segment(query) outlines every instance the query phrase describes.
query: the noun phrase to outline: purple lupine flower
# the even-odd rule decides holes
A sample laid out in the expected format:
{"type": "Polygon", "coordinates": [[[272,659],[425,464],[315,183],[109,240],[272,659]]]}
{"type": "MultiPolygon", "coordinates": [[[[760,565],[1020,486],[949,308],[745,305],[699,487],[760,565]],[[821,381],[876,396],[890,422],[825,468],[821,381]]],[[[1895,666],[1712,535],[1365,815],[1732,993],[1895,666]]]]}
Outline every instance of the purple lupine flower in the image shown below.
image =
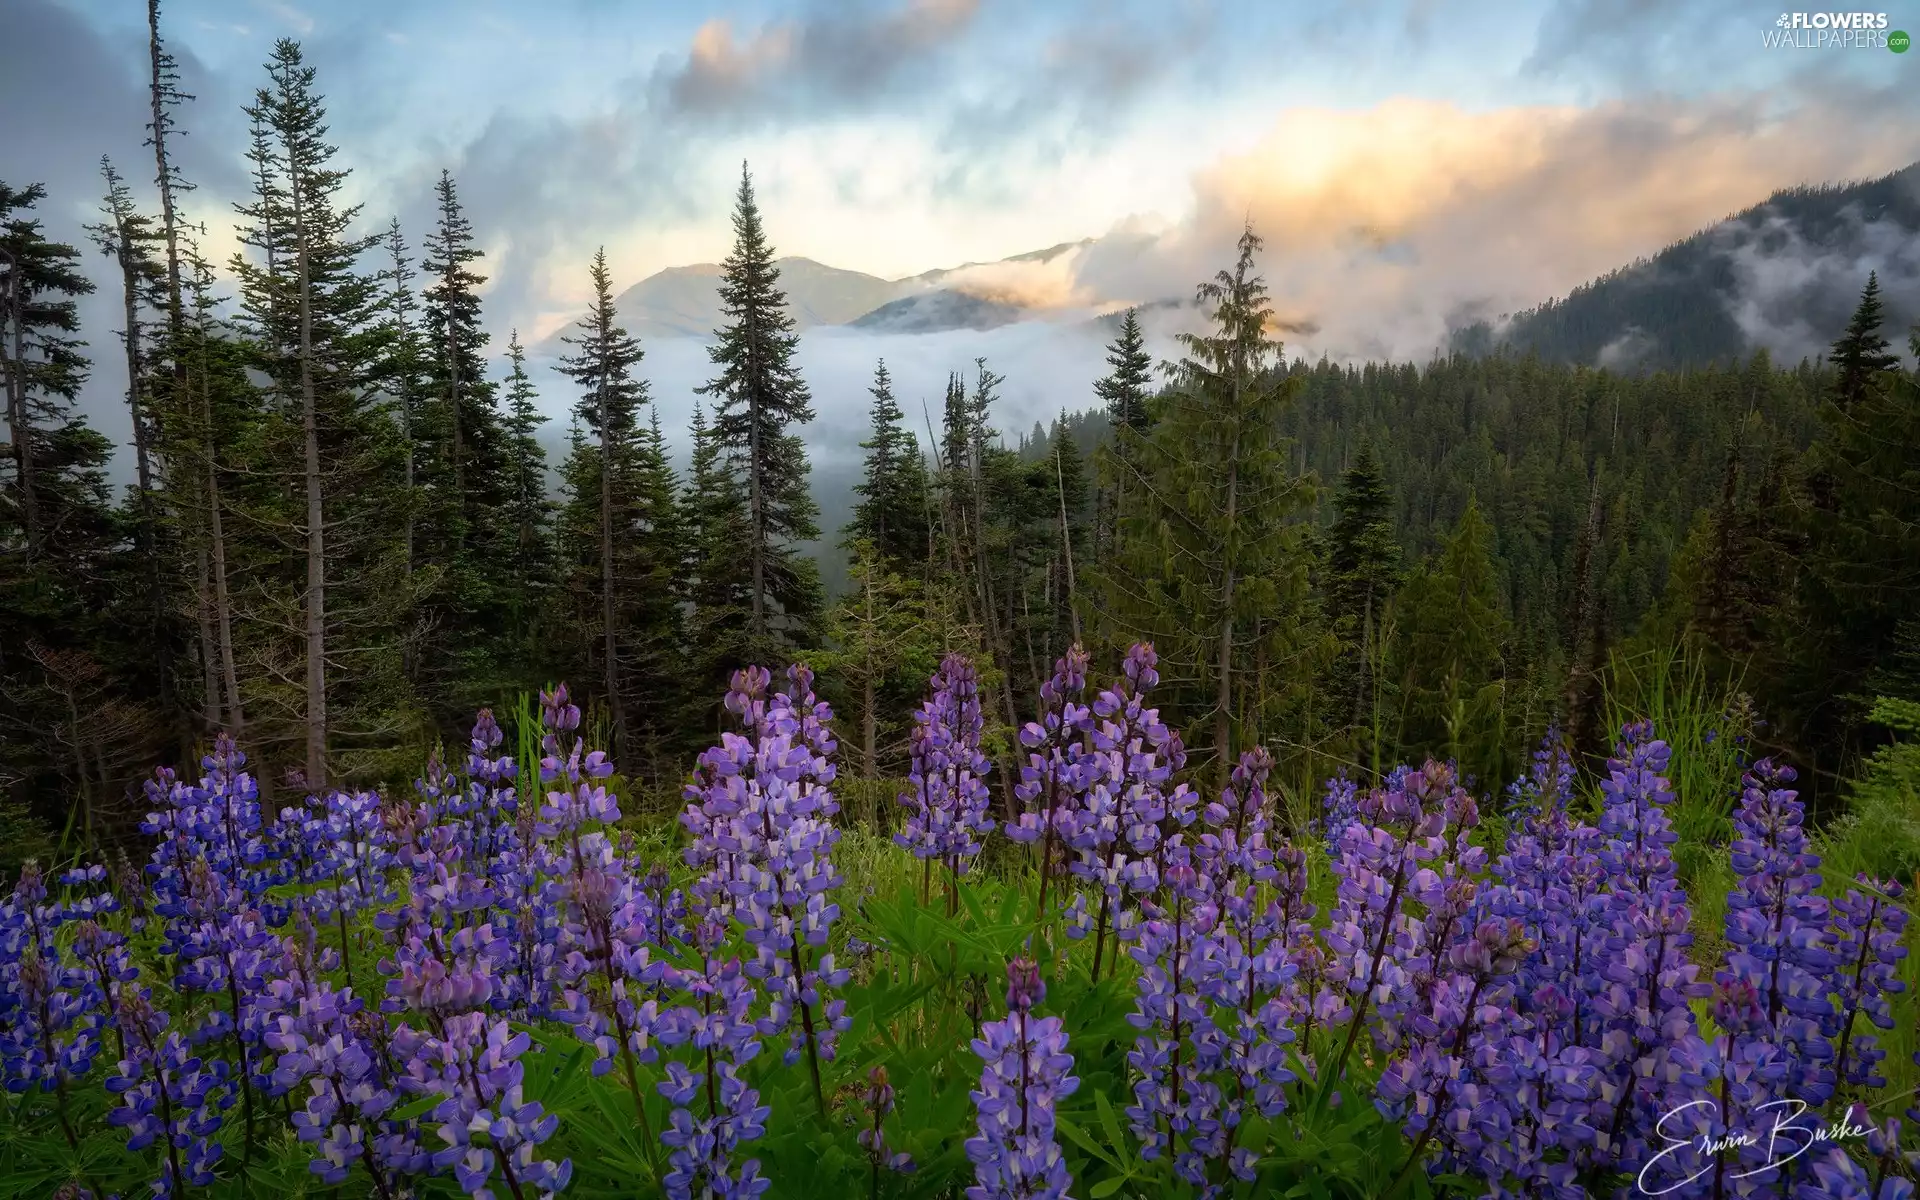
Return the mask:
{"type": "Polygon", "coordinates": [[[1740,881],[1728,898],[1726,937],[1730,947],[1722,976],[1750,981],[1762,998],[1768,1025],[1754,1034],[1775,1042],[1792,1065],[1782,1085],[1786,1094],[1818,1107],[1834,1093],[1833,1048],[1827,1032],[1838,1027],[1839,1017],[1829,993],[1835,958],[1827,943],[1828,902],[1814,892],[1820,882],[1818,856],[1809,852],[1802,824],[1803,808],[1787,785],[1795,778],[1792,770],[1762,758],[1746,774],[1741,806],[1736,813],[1731,863],[1740,881]]]}
{"type": "Polygon", "coordinates": [[[651,951],[640,909],[643,903],[624,864],[614,861],[580,865],[565,883],[567,952],[561,968],[565,1003],[556,1016],[575,1027],[576,1036],[597,1051],[592,1073],[600,1076],[612,1067],[614,1054],[623,1044],[643,1062],[651,1061],[650,1035],[655,1004],[640,997],[639,981],[651,969],[651,951]]]}
{"type": "Polygon", "coordinates": [[[1495,884],[1482,892],[1478,910],[1487,917],[1517,920],[1539,944],[1539,951],[1522,962],[1510,989],[1511,1015],[1472,1041],[1472,1076],[1462,1082],[1461,1101],[1475,1103],[1472,1134],[1481,1144],[1478,1172],[1497,1188],[1510,1187],[1512,1194],[1574,1195],[1576,1170],[1555,1156],[1581,1144],[1590,1132],[1584,1121],[1598,1080],[1594,1057],[1601,1027],[1594,998],[1606,982],[1600,971],[1612,929],[1612,903],[1599,857],[1600,830],[1571,818],[1562,803],[1546,803],[1525,813],[1494,870],[1495,884]]]}
{"type": "Polygon", "coordinates": [[[1265,783],[1272,761],[1263,747],[1244,752],[1219,800],[1206,807],[1202,835],[1189,844],[1184,833],[1172,833],[1162,848],[1161,892],[1142,901],[1146,921],[1127,934],[1140,965],[1139,1003],[1130,1020],[1144,1031],[1128,1059],[1136,1072],[1135,1104],[1127,1110],[1149,1158],[1169,1157],[1176,1175],[1209,1197],[1225,1186],[1224,1177],[1253,1180],[1256,1151],[1238,1143],[1241,1126],[1254,1114],[1272,1119],[1285,1108],[1284,1086],[1295,1078],[1286,1063],[1294,1013],[1313,1021],[1313,999],[1299,997],[1292,983],[1299,969],[1294,955],[1309,937],[1304,855],[1290,846],[1268,849],[1265,783]],[[1273,899],[1264,901],[1261,887],[1273,883],[1273,899]]]}
{"type": "Polygon", "coordinates": [[[1507,816],[1518,821],[1538,820],[1553,811],[1564,812],[1572,798],[1576,774],[1575,761],[1559,727],[1551,724],[1533,755],[1529,773],[1513,781],[1507,788],[1507,816]]]}
{"type": "Polygon", "coordinates": [[[1835,1076],[1842,1086],[1885,1087],[1888,1080],[1876,1069],[1887,1054],[1867,1025],[1886,1031],[1895,1027],[1888,995],[1904,991],[1905,983],[1898,978],[1899,963],[1908,953],[1902,942],[1908,915],[1900,903],[1906,893],[1898,882],[1876,881],[1863,874],[1856,879],[1862,890],[1850,887],[1845,896],[1832,904],[1831,946],[1834,963],[1833,980],[1839,1003],[1836,1025],[1827,1029],[1835,1047],[1835,1076]]]}
{"type": "Polygon", "coordinates": [[[76,917],[92,928],[97,906],[86,902],[73,911],[65,903],[49,903],[44,877],[36,861],[26,862],[11,897],[0,905],[0,1074],[9,1093],[63,1091],[69,1082],[88,1073],[100,1048],[100,1030],[107,993],[95,972],[66,959],[55,936],[59,926],[76,917]]]}
{"type": "Polygon", "coordinates": [[[1599,824],[1603,839],[1596,853],[1608,881],[1609,927],[1603,952],[1594,961],[1595,984],[1589,990],[1594,1021],[1580,1030],[1594,1070],[1591,1094],[1580,1120],[1565,1123],[1564,1137],[1579,1140],[1579,1158],[1598,1167],[1644,1162],[1663,1145],[1654,1129],[1665,1113],[1695,1100],[1712,1071],[1711,1051],[1700,1035],[1691,1003],[1712,993],[1687,954],[1692,942],[1688,901],[1676,878],[1671,846],[1677,839],[1666,811],[1674,793],[1664,773],[1671,753],[1648,720],[1626,724],[1601,786],[1603,806],[1599,824]]]}
{"type": "Polygon", "coordinates": [[[1077,939],[1091,932],[1096,936],[1093,975],[1097,978],[1109,927],[1117,933],[1130,927],[1136,918],[1126,899],[1156,891],[1165,834],[1184,828],[1197,817],[1197,797],[1186,784],[1170,787],[1173,775],[1185,766],[1185,750],[1178,735],[1160,720],[1158,710],[1147,706],[1146,695],[1158,681],[1157,658],[1151,644],[1135,644],[1124,659],[1122,679],[1095,699],[1082,760],[1084,806],[1073,818],[1067,842],[1074,856],[1068,869],[1099,893],[1097,916],[1089,911],[1087,894],[1078,894],[1068,910],[1067,935],[1077,939]]]}
{"type": "Polygon", "coordinates": [[[1125,935],[1131,956],[1140,964],[1135,1010],[1127,1020],[1142,1032],[1126,1057],[1134,1077],[1134,1103],[1125,1110],[1146,1160],[1169,1159],[1176,1176],[1197,1188],[1206,1189],[1208,1163],[1224,1155],[1226,1128],[1220,1117],[1221,1089],[1214,1076],[1224,1064],[1224,1035],[1214,1022],[1219,966],[1206,954],[1219,917],[1210,880],[1190,866],[1185,845],[1171,846],[1161,876],[1164,892],[1142,901],[1144,920],[1125,935]]]}
{"type": "Polygon", "coordinates": [[[1032,1011],[1044,998],[1046,988],[1032,959],[1013,959],[1008,968],[1007,1017],[985,1023],[971,1048],[985,1062],[979,1089],[971,1092],[977,1113],[977,1134],[965,1142],[966,1153],[975,1166],[976,1184],[966,1190],[967,1200],[1064,1200],[1071,1182],[1055,1134],[1056,1102],[1077,1090],[1079,1080],[1070,1073],[1074,1061],[1067,1049],[1067,1035],[1059,1017],[1033,1017],[1032,1011]]]}
{"type": "Polygon", "coordinates": [[[893,1151],[887,1142],[884,1130],[885,1120],[895,1106],[895,1092],[888,1080],[888,1073],[883,1065],[875,1065],[869,1073],[868,1083],[862,1094],[863,1102],[872,1122],[857,1133],[856,1141],[866,1153],[870,1162],[871,1192],[877,1195],[879,1171],[885,1170],[900,1174],[909,1174],[917,1169],[911,1155],[903,1151],[893,1151]]]}
{"type": "Polygon", "coordinates": [[[1038,912],[1044,919],[1048,886],[1055,873],[1056,848],[1071,829],[1085,782],[1080,767],[1086,748],[1083,742],[1091,727],[1091,711],[1077,699],[1084,691],[1089,658],[1076,643],[1056,664],[1054,675],[1040,688],[1041,720],[1024,725],[1018,736],[1028,753],[1015,794],[1023,809],[1016,822],[1009,823],[1004,830],[1012,841],[1040,846],[1038,912]]]}
{"type": "MultiPolygon", "coordinates": [[[[1395,772],[1388,787],[1371,789],[1358,799],[1359,818],[1345,826],[1333,871],[1337,879],[1337,901],[1324,937],[1331,956],[1330,973],[1354,999],[1346,1037],[1328,1072],[1339,1075],[1371,1008],[1411,1002],[1414,978],[1400,963],[1414,952],[1418,937],[1404,908],[1417,875],[1445,851],[1445,804],[1457,789],[1451,767],[1431,762],[1418,772],[1395,772]]],[[[1387,1030],[1377,1030],[1376,1040],[1389,1041],[1387,1030]]]]}
{"type": "Polygon", "coordinates": [[[305,1083],[308,1091],[302,1108],[290,1118],[298,1139],[317,1148],[308,1169],[330,1186],[344,1182],[356,1162],[365,1168],[378,1196],[389,1199],[404,1189],[407,1178],[431,1166],[420,1146],[418,1121],[394,1121],[386,1118],[397,1097],[397,1083],[387,1068],[387,1054],[371,1033],[362,1002],[349,989],[337,990],[316,974],[310,947],[314,934],[306,924],[288,945],[289,971],[269,984],[272,1011],[262,1043],[276,1055],[273,1076],[275,1090],[287,1095],[305,1083]]]}
{"type": "Polygon", "coordinates": [[[1415,1140],[1407,1166],[1417,1163],[1424,1147],[1438,1135],[1448,1157],[1474,1163],[1485,1149],[1486,1111],[1492,1098],[1467,1084],[1471,1040],[1489,1027],[1500,1028],[1508,1011],[1505,994],[1511,975],[1537,947],[1518,919],[1484,919],[1466,936],[1449,938],[1444,959],[1433,964],[1434,982],[1424,990],[1423,1010],[1409,1023],[1400,1044],[1378,1080],[1375,1103],[1384,1116],[1400,1122],[1404,1133],[1415,1140]]]}
{"type": "Polygon", "coordinates": [[[995,826],[988,816],[989,795],[985,778],[991,764],[980,747],[984,727],[976,669],[963,655],[948,654],[930,682],[930,696],[915,715],[909,746],[913,792],[899,799],[910,811],[904,830],[893,839],[923,861],[943,863],[954,878],[964,873],[981,847],[980,839],[995,826]]]}
{"type": "Polygon", "coordinates": [[[1359,819],[1359,799],[1364,793],[1357,782],[1348,776],[1343,766],[1335,775],[1326,781],[1322,801],[1322,815],[1314,823],[1323,833],[1329,854],[1337,857],[1342,836],[1347,825],[1359,819]]]}
{"type": "Polygon", "coordinates": [[[559,1119],[522,1095],[524,1068],[518,1058],[531,1046],[529,1034],[512,1030],[507,1022],[478,1011],[446,1017],[432,1034],[400,1026],[394,1043],[407,1058],[407,1074],[400,1084],[412,1094],[444,1096],[431,1116],[446,1147],[431,1154],[435,1171],[451,1170],[460,1189],[478,1200],[494,1200],[496,1178],[514,1195],[549,1197],[564,1189],[571,1176],[571,1160],[554,1161],[534,1158],[539,1146],[553,1135],[559,1119]]]}
{"type": "Polygon", "coordinates": [[[733,1158],[740,1145],[763,1136],[769,1109],[759,1104],[758,1093],[742,1080],[739,1069],[759,1053],[758,1024],[752,1016],[757,994],[738,957],[720,958],[717,952],[724,937],[724,916],[710,911],[696,924],[694,940],[701,959],[700,969],[667,971],[667,979],[687,1000],[662,1011],[657,1033],[660,1044],[688,1054],[693,1064],[678,1056],[668,1059],[658,1090],[673,1105],[668,1127],[659,1138],[671,1150],[662,1184],[670,1200],[709,1196],[750,1198],[764,1192],[772,1182],[761,1175],[757,1158],[734,1166],[733,1158]]]}
{"type": "Polygon", "coordinates": [[[806,1056],[821,1111],[826,1110],[818,1063],[834,1057],[838,1034],[850,1025],[842,999],[832,994],[848,977],[826,946],[840,910],[832,895],[841,881],[830,855],[840,836],[831,818],[839,810],[828,785],[834,779],[831,709],[813,696],[811,670],[799,664],[789,667],[785,689],[769,694],[770,673],[755,666],[735,673],[726,706],[745,723],[752,737],[729,734],[702,755],[681,822],[695,836],[685,860],[707,872],[693,888],[695,902],[707,905],[715,917],[736,919],[755,956],[744,965],[749,975],[763,982],[768,1008],[758,1027],[763,1038],[789,1034],[784,1059],[789,1066],[806,1056]]]}
{"type": "Polygon", "coordinates": [[[540,783],[547,789],[544,803],[539,806],[537,829],[540,836],[560,839],[579,859],[581,832],[590,822],[609,826],[621,820],[617,797],[601,782],[613,774],[613,765],[603,750],[586,751],[584,740],[577,735],[580,718],[579,708],[571,703],[563,682],[552,693],[542,692],[543,756],[540,765],[540,783]]]}
{"type": "Polygon", "coordinates": [[[138,1152],[157,1142],[163,1147],[161,1176],[153,1183],[156,1199],[178,1195],[186,1186],[208,1186],[225,1149],[215,1137],[237,1093],[230,1079],[229,1065],[223,1060],[204,1061],[193,1053],[187,1040],[168,1027],[168,1014],[154,1009],[144,989],[123,996],[117,1019],[128,1051],[104,1086],[120,1103],[107,1114],[109,1123],[128,1130],[127,1150],[138,1152]]]}
{"type": "Polygon", "coordinates": [[[1671,848],[1678,839],[1665,810],[1673,798],[1672,786],[1664,775],[1671,751],[1667,743],[1655,738],[1652,721],[1638,721],[1625,726],[1614,757],[1608,760],[1608,777],[1602,781],[1603,804],[1599,827],[1608,840],[1600,852],[1601,863],[1615,883],[1616,905],[1623,907],[1636,898],[1678,888],[1671,848]]]}
{"type": "Polygon", "coordinates": [[[500,986],[500,968],[512,958],[512,946],[492,924],[494,890],[485,882],[460,870],[457,858],[452,868],[439,863],[432,878],[416,880],[403,910],[377,913],[374,925],[387,935],[393,953],[377,965],[388,978],[383,1012],[420,1014],[432,1025],[458,1014],[490,1007],[500,986]]]}

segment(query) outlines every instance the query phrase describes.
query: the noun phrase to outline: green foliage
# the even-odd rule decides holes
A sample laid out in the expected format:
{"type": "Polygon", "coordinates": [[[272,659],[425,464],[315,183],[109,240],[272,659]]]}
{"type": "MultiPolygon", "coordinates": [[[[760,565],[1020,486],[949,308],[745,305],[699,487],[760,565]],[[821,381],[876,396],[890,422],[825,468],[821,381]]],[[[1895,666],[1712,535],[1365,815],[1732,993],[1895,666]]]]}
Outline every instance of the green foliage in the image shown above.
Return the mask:
{"type": "Polygon", "coordinates": [[[1401,550],[1392,526],[1393,499],[1371,444],[1363,442],[1354,463],[1345,471],[1333,503],[1336,514],[1319,547],[1323,606],[1339,650],[1328,676],[1336,723],[1345,727],[1351,740],[1348,756],[1378,774],[1382,765],[1382,674],[1388,607],[1401,582],[1401,550]]]}
{"type": "Polygon", "coordinates": [[[1250,229],[1241,236],[1237,263],[1198,290],[1200,299],[1213,304],[1211,332],[1182,339],[1188,356],[1174,367],[1174,387],[1157,402],[1156,421],[1147,437],[1122,429],[1129,453],[1119,461],[1125,483],[1114,552],[1096,574],[1106,641],[1152,640],[1160,656],[1162,679],[1187,729],[1190,748],[1210,747],[1214,769],[1222,780],[1237,749],[1280,727],[1297,729],[1305,699],[1295,681],[1310,676],[1319,637],[1309,610],[1305,517],[1315,500],[1315,482],[1293,471],[1291,443],[1281,432],[1281,417],[1302,386],[1271,371],[1281,347],[1265,333],[1271,316],[1265,285],[1252,269],[1260,242],[1250,229]]]}
{"type": "MultiPolygon", "coordinates": [[[[1648,717],[1673,751],[1669,771],[1675,798],[1667,811],[1681,840],[1673,847],[1677,872],[1691,895],[1724,895],[1725,889],[1702,886],[1716,863],[1723,867],[1745,768],[1756,757],[1761,723],[1739,678],[1716,674],[1709,656],[1698,642],[1687,641],[1636,652],[1615,652],[1603,677],[1606,705],[1605,727],[1615,729],[1638,717],[1648,717]]],[[[1699,926],[1717,939],[1719,924],[1702,922],[1699,926]]]]}
{"type": "Polygon", "coordinates": [[[1471,495],[1455,530],[1436,559],[1422,566],[1406,583],[1396,603],[1395,667],[1401,674],[1400,744],[1418,754],[1458,762],[1462,772],[1487,786],[1514,774],[1506,748],[1511,741],[1504,727],[1508,711],[1508,673],[1505,658],[1511,637],[1490,553],[1492,531],[1471,495]]]}
{"type": "Polygon", "coordinates": [[[1920,703],[1882,696],[1873,706],[1869,719],[1895,733],[1897,739],[1877,749],[1850,790],[1847,811],[1826,830],[1820,846],[1828,879],[1851,879],[1858,874],[1920,886],[1920,703]]]}
{"type": "Polygon", "coordinates": [[[726,324],[708,351],[718,374],[696,391],[715,397],[712,436],[727,469],[738,477],[748,502],[747,540],[716,548],[747,579],[749,602],[749,660],[772,661],[815,641],[814,626],[823,603],[817,565],[802,557],[796,544],[818,538],[818,509],[807,488],[809,470],[805,447],[796,429],[813,419],[810,395],[792,360],[798,341],[748,172],[744,163],[733,216],[735,246],[722,264],[721,305],[726,324]]]}
{"type": "Polygon", "coordinates": [[[857,555],[854,543],[864,539],[881,559],[893,569],[905,572],[926,561],[931,551],[931,504],[924,461],[915,435],[905,425],[903,412],[893,394],[891,378],[883,360],[877,362],[872,387],[871,434],[860,446],[867,452],[864,473],[854,492],[860,497],[842,544],[857,555]]]}
{"type": "Polygon", "coordinates": [[[683,562],[685,529],[679,507],[678,483],[669,464],[655,415],[643,421],[642,409],[650,404],[648,384],[635,373],[645,353],[618,322],[604,250],[599,250],[589,269],[596,300],[577,337],[567,339],[578,351],[563,361],[562,370],[581,387],[573,449],[562,469],[564,499],[557,521],[559,547],[568,571],[565,587],[572,617],[571,674],[598,682],[600,696],[609,706],[621,759],[657,779],[673,746],[671,735],[681,707],[675,683],[683,677],[679,563],[683,562]]]}
{"type": "Polygon", "coordinates": [[[1875,694],[1920,701],[1920,664],[1907,656],[1920,630],[1920,380],[1889,371],[1882,385],[1865,388],[1848,406],[1830,402],[1821,409],[1822,431],[1810,454],[1809,489],[1812,497],[1805,516],[1806,556],[1790,621],[1782,631],[1784,655],[1779,670],[1783,714],[1802,743],[1836,748],[1822,759],[1829,766],[1861,744],[1862,722],[1875,694]]]}

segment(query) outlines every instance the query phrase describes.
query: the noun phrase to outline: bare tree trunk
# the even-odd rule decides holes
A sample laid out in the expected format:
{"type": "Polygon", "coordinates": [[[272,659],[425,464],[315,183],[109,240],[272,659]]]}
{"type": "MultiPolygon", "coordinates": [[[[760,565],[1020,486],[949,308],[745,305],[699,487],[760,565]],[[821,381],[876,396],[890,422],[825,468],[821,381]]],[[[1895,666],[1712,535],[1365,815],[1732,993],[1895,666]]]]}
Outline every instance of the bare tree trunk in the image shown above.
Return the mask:
{"type": "MultiPolygon", "coordinates": [[[[237,675],[233,636],[232,606],[230,597],[221,500],[213,440],[208,438],[209,459],[206,465],[207,504],[210,521],[209,534],[214,592],[214,613],[221,671],[225,688],[227,730],[238,739],[246,726],[237,675]]],[[[209,406],[203,392],[202,403],[204,416],[209,406]]]]}
{"type": "Polygon", "coordinates": [[[289,193],[292,200],[299,294],[299,367],[302,407],[306,516],[306,557],[307,579],[305,614],[306,702],[306,783],[315,791],[325,788],[327,763],[326,590],[325,532],[317,391],[312,350],[312,300],[309,267],[309,232],[304,223],[304,180],[299,150],[289,146],[289,193]]]}
{"type": "Polygon", "coordinates": [[[199,645],[203,677],[202,719],[207,731],[217,730],[221,725],[220,692],[216,664],[216,639],[211,605],[210,564],[207,543],[202,541],[195,548],[196,589],[195,602],[199,645]]]}
{"type": "Polygon", "coordinates": [[[766,635],[765,558],[767,533],[762,488],[764,467],[761,451],[761,417],[759,331],[756,316],[751,311],[746,315],[749,322],[749,368],[747,374],[749,417],[749,494],[752,526],[751,563],[753,654],[763,653],[766,635]]]}
{"type": "MultiPolygon", "coordinates": [[[[1233,606],[1236,583],[1236,563],[1230,558],[1226,565],[1222,593],[1222,612],[1216,668],[1217,677],[1214,747],[1220,786],[1226,786],[1231,769],[1232,681],[1234,618],[1233,606]]],[[[1226,504],[1224,518],[1230,541],[1237,521],[1238,450],[1239,438],[1237,429],[1229,456],[1226,504]]],[[[1235,413],[1239,414],[1240,386],[1236,376],[1235,397],[1235,413]]]]}
{"type": "Polygon", "coordinates": [[[6,257],[9,267],[6,318],[10,331],[11,350],[6,351],[6,373],[9,425],[21,511],[29,559],[37,556],[39,544],[39,525],[34,483],[35,462],[31,446],[32,430],[27,408],[26,362],[24,344],[24,306],[23,266],[13,255],[0,251],[6,257]]]}
{"type": "MultiPolygon", "coordinates": [[[[1067,588],[1067,602],[1074,645],[1083,642],[1077,606],[1077,592],[1071,544],[1071,530],[1064,491],[1064,480],[1059,445],[1056,441],[1056,484],[1060,505],[1061,544],[1065,567],[1067,588]]],[[[1061,436],[1065,436],[1065,429],[1062,425],[1061,436]]]]}
{"type": "Polygon", "coordinates": [[[605,685],[613,723],[617,753],[623,761],[630,761],[625,715],[620,691],[615,620],[612,515],[612,465],[609,440],[609,416],[604,367],[597,399],[600,449],[600,539],[603,645],[605,685]]]}
{"type": "MultiPolygon", "coordinates": [[[[460,406],[460,389],[461,385],[459,351],[450,307],[445,330],[449,377],[449,415],[452,437],[452,462],[455,498],[455,528],[463,545],[465,538],[466,502],[467,493],[464,484],[464,445],[460,406]]],[[[458,268],[449,248],[448,274],[458,268]]]]}
{"type": "MultiPolygon", "coordinates": [[[[115,256],[122,273],[125,332],[123,348],[128,381],[126,394],[136,454],[136,507],[138,514],[138,540],[148,591],[149,645],[159,647],[165,600],[162,586],[153,503],[152,458],[153,449],[141,395],[141,350],[137,266],[131,236],[114,197],[119,196],[117,178],[108,167],[109,203],[113,206],[115,256]]],[[[160,669],[160,690],[164,702],[171,696],[171,664],[166,654],[156,654],[160,669]]]]}
{"type": "MultiPolygon", "coordinates": [[[[173,193],[173,175],[166,147],[167,120],[165,110],[164,52],[159,31],[159,0],[148,0],[149,61],[150,65],[151,143],[155,151],[156,181],[161,207],[161,223],[167,246],[167,282],[169,333],[177,340],[183,324],[182,290],[178,238],[178,220],[173,193]]],[[[185,364],[177,355],[178,344],[176,340],[174,362],[175,385],[185,375],[185,364]]]]}
{"type": "Polygon", "coordinates": [[[862,748],[865,777],[872,780],[878,777],[877,760],[876,666],[874,644],[877,630],[874,603],[872,571],[874,566],[869,563],[865,584],[866,633],[865,666],[862,690],[862,748]]]}

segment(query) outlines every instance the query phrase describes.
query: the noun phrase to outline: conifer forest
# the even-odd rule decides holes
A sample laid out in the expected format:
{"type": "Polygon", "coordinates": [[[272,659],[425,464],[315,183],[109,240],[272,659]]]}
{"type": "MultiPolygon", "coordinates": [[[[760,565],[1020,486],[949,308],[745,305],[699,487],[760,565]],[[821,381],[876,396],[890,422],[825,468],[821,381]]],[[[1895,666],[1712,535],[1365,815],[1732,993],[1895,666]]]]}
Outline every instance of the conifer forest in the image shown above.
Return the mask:
{"type": "Polygon", "coordinates": [[[868,1200],[1493,1197],[1913,1198],[1920,1163],[1920,1021],[1911,915],[1920,873],[1920,332],[1892,321],[1874,273],[1819,359],[1745,358],[1627,373],[1500,349],[1350,367],[1286,354],[1254,225],[1193,293],[1203,322],[1158,362],[1132,309],[1113,321],[1105,375],[1031,435],[994,428],[1004,378],[985,356],[931,385],[873,362],[857,504],[844,528],[824,528],[808,465],[815,406],[751,170],[740,170],[709,371],[689,430],[665,429],[605,251],[578,265],[594,301],[566,333],[567,453],[547,461],[540,388],[518,334],[501,352],[483,322],[489,256],[448,171],[417,230],[352,201],[356,150],[330,135],[325,83],[295,40],[275,44],[250,103],[238,253],[214,262],[178,146],[194,123],[157,0],[148,0],[148,159],[100,162],[97,220],[80,246],[53,240],[39,183],[0,178],[0,361],[8,437],[0,499],[0,1196],[25,1198],[864,1197],[868,1200]],[[134,481],[110,482],[114,447],[75,402],[91,375],[125,377],[134,481]],[[115,326],[81,326],[89,256],[112,264],[115,326]],[[904,399],[945,387],[927,422],[904,399]]]}

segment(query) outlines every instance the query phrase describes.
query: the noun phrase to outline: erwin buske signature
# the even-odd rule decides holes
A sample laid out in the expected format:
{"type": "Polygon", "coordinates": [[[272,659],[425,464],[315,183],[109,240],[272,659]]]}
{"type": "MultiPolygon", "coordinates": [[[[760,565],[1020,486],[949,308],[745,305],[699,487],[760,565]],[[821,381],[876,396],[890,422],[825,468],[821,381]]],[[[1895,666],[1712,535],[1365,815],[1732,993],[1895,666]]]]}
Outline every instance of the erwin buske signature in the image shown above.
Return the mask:
{"type": "Polygon", "coordinates": [[[1669,1110],[1656,1125],[1655,1132],[1666,1145],[1642,1167],[1636,1180],[1638,1191],[1647,1196],[1660,1196],[1678,1190],[1712,1170],[1719,1155],[1763,1144],[1766,1151],[1764,1164],[1727,1177],[1729,1182],[1775,1169],[1801,1156],[1819,1142],[1865,1137],[1869,1129],[1852,1123],[1848,1114],[1836,1124],[1803,1125],[1796,1122],[1809,1108],[1804,1101],[1788,1098],[1757,1105],[1753,1111],[1754,1117],[1767,1110],[1790,1110],[1773,1116],[1770,1126],[1762,1132],[1735,1130],[1718,1139],[1703,1135],[1689,1139],[1676,1139],[1667,1131],[1668,1122],[1686,1111],[1703,1106],[1713,1111],[1719,1108],[1714,1100],[1703,1099],[1669,1110]],[[1656,1190],[1649,1187],[1649,1173],[1670,1156],[1694,1146],[1707,1165],[1689,1175],[1656,1190]]]}

